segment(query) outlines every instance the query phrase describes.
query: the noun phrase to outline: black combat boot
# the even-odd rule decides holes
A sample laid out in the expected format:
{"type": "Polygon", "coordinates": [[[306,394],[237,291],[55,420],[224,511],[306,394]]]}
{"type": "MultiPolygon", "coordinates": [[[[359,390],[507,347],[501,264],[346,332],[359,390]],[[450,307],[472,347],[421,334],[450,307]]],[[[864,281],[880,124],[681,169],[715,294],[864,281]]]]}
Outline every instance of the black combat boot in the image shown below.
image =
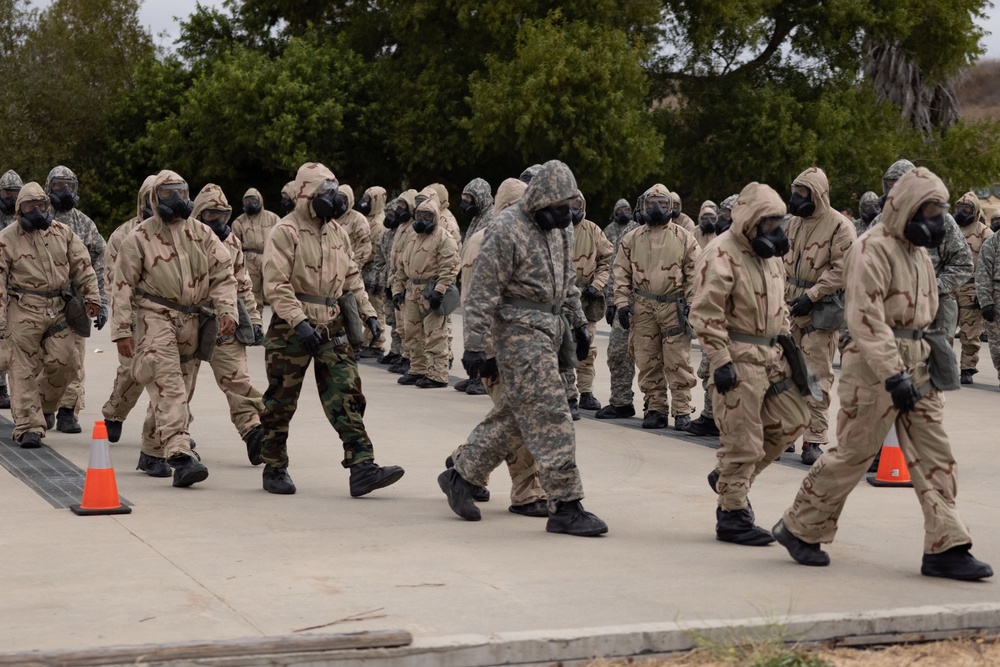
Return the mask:
{"type": "Polygon", "coordinates": [[[453,468],[448,468],[438,476],[438,484],[447,497],[450,508],[460,517],[468,521],[480,521],[482,512],[475,506],[472,495],[475,485],[468,482],[453,468]]]}
{"type": "Polygon", "coordinates": [[[123,422],[119,421],[105,419],[104,422],[107,430],[109,443],[118,443],[122,434],[123,422]]]}
{"type": "Polygon", "coordinates": [[[487,392],[481,379],[478,378],[474,380],[470,380],[468,385],[465,390],[466,395],[485,395],[487,392]]]}
{"type": "Polygon", "coordinates": [[[398,466],[391,466],[381,467],[371,460],[367,460],[350,466],[350,496],[355,497],[363,496],[371,492],[395,484],[404,474],[404,470],[398,466]]]}
{"type": "Polygon", "coordinates": [[[568,403],[571,415],[573,421],[579,421],[581,418],[579,404],[577,400],[569,400],[568,403]]]}
{"type": "Polygon", "coordinates": [[[600,402],[594,396],[592,392],[581,392],[579,400],[579,405],[580,409],[592,411],[600,410],[602,406],[600,402]]]}
{"type": "Polygon", "coordinates": [[[246,445],[248,459],[251,464],[255,466],[259,465],[263,462],[262,457],[262,450],[265,431],[263,425],[258,425],[246,434],[243,439],[246,445]]]}
{"type": "Polygon", "coordinates": [[[690,415],[678,415],[674,417],[674,431],[686,431],[690,426],[692,422],[690,415]]]}
{"type": "Polygon", "coordinates": [[[181,488],[189,487],[194,484],[206,480],[209,474],[207,468],[199,461],[195,458],[184,454],[171,457],[167,462],[174,470],[173,475],[173,486],[181,488]]]}
{"type": "Polygon", "coordinates": [[[422,375],[417,375],[411,374],[408,372],[398,379],[396,383],[403,385],[416,385],[420,380],[426,377],[422,375]]]}
{"type": "Polygon", "coordinates": [[[263,488],[270,493],[284,495],[290,495],[296,493],[296,488],[286,469],[288,468],[276,468],[266,464],[262,474],[263,488]]]}
{"type": "Polygon", "coordinates": [[[721,434],[713,418],[707,417],[704,413],[695,420],[690,423],[686,429],[687,432],[697,436],[710,436],[717,437],[721,434]]]}
{"type": "MultiPolygon", "coordinates": [[[[491,496],[487,487],[475,485],[472,485],[472,499],[476,502],[488,502],[491,496]]],[[[451,456],[448,456],[445,462],[446,468],[453,468],[454,466],[453,460],[451,456]]]]}
{"type": "Polygon", "coordinates": [[[379,359],[384,355],[380,349],[373,347],[363,347],[358,354],[358,358],[369,359],[379,359]]]}
{"type": "Polygon", "coordinates": [[[648,410],[641,425],[643,429],[665,429],[668,425],[668,420],[667,416],[654,410],[648,410]]]}
{"type": "Polygon", "coordinates": [[[973,376],[978,372],[977,369],[961,369],[960,384],[973,384],[973,376]]]}
{"type": "Polygon", "coordinates": [[[77,434],[83,431],[76,417],[72,408],[59,408],[56,417],[56,427],[59,432],[70,434],[77,434]]]}
{"type": "Polygon", "coordinates": [[[454,386],[454,389],[459,392],[465,393],[468,387],[472,381],[471,379],[459,380],[454,386]]]}
{"type": "Polygon", "coordinates": [[[551,533],[559,533],[580,536],[598,536],[608,532],[608,527],[606,523],[595,515],[584,510],[580,500],[555,502],[556,510],[549,514],[546,530],[551,533]]]}
{"type": "Polygon", "coordinates": [[[549,517],[547,504],[547,500],[541,500],[521,505],[512,505],[508,508],[511,513],[531,517],[549,517]]]}
{"type": "Polygon", "coordinates": [[[145,472],[148,476],[160,478],[170,477],[173,473],[165,458],[156,457],[140,452],[140,454],[136,470],[145,472]]]}
{"type": "Polygon", "coordinates": [[[749,546],[765,546],[771,544],[775,539],[770,532],[755,525],[751,512],[747,509],[728,511],[717,508],[716,513],[717,519],[716,532],[717,540],[737,544],[749,546]]]}
{"type": "Polygon", "coordinates": [[[384,365],[390,365],[395,363],[402,358],[400,354],[391,352],[378,359],[377,363],[384,365]]]}
{"type": "Polygon", "coordinates": [[[419,379],[414,383],[417,388],[444,388],[448,386],[448,381],[439,381],[431,379],[427,377],[424,377],[419,379]]]}
{"type": "Polygon", "coordinates": [[[801,456],[801,460],[803,464],[811,466],[819,459],[823,452],[819,443],[804,442],[801,456]]]}
{"type": "Polygon", "coordinates": [[[947,578],[965,581],[974,581],[994,576],[990,565],[974,558],[970,552],[971,544],[966,544],[953,547],[939,554],[924,554],[921,569],[921,574],[927,576],[947,578]]]}
{"type": "Polygon", "coordinates": [[[44,413],[44,418],[47,430],[54,430],[56,423],[56,417],[55,413],[44,413]]]}
{"type": "Polygon", "coordinates": [[[772,529],[772,534],[775,539],[786,548],[793,559],[800,564],[811,566],[829,566],[831,557],[816,544],[807,543],[791,533],[784,524],[783,519],[778,521],[772,529]]]}
{"type": "Polygon", "coordinates": [[[630,404],[622,406],[617,406],[610,404],[598,410],[595,414],[595,418],[600,419],[616,419],[633,417],[636,413],[634,406],[630,404]]]}
{"type": "Polygon", "coordinates": [[[18,440],[20,448],[25,449],[29,449],[40,448],[42,445],[42,435],[36,432],[25,432],[19,436],[18,440]]]}

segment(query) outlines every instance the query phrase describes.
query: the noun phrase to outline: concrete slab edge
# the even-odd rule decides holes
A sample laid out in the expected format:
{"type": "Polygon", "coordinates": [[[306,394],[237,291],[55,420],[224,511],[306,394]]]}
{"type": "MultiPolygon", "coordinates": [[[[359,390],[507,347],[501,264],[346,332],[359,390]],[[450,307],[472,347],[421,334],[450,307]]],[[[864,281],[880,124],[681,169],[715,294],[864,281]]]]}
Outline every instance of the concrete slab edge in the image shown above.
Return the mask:
{"type": "MultiPolygon", "coordinates": [[[[282,652],[280,648],[267,655],[220,657],[165,661],[139,660],[142,665],[245,667],[281,666],[286,667],[468,667],[578,665],[595,658],[641,658],[687,651],[707,642],[726,646],[764,640],[806,645],[857,646],[928,641],[947,638],[1000,635],[1000,602],[892,609],[859,613],[780,616],[739,620],[701,620],[573,629],[422,638],[405,647],[309,652],[282,652]]],[[[39,653],[40,660],[28,664],[73,666],[64,662],[49,662],[39,653]]],[[[135,661],[108,664],[136,665],[135,661]]]]}

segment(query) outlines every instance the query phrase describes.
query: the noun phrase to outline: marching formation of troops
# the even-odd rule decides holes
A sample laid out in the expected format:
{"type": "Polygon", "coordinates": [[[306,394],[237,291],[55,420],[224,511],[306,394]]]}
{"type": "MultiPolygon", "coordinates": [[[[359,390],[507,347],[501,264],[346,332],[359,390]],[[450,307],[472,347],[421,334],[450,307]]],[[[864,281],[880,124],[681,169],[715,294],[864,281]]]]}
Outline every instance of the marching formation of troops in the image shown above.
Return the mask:
{"type": "Polygon", "coordinates": [[[424,389],[447,388],[453,363],[451,314],[463,306],[462,393],[489,395],[494,406],[448,459],[437,481],[455,514],[478,521],[490,474],[505,461],[512,480],[510,512],[547,518],[547,531],[592,537],[608,532],[604,521],[584,509],[573,422],[584,409],[608,421],[635,416],[634,375],[644,398],[642,427],[719,437],[718,461],[707,481],[718,498],[715,529],[719,541],[759,547],[777,541],[802,565],[825,565],[847,495],[876,462],[885,437],[894,425],[925,517],[924,575],[971,580],[992,576],[991,567],[970,555],[972,540],[956,509],[955,463],[943,424],[944,392],[973,381],[983,334],[1000,369],[998,212],[988,221],[974,193],[963,194],[949,215],[950,194],[935,174],[901,159],[884,174],[881,197],[867,191],[859,202],[859,220],[850,220],[831,207],[827,174],[813,166],[794,179],[787,201],[766,184],[751,183],[719,204],[702,202],[696,221],[683,214],[679,195],[656,183],[632,203],[619,199],[604,230],[587,218],[586,202],[568,166],[553,159],[493,188],[479,177],[464,187],[459,205],[470,224],[463,238],[445,187],[437,183],[390,198],[384,187],[369,187],[359,198],[324,165],[307,162],[281,191],[281,217],[267,210],[259,190],[247,189],[238,218],[220,187],[209,183],[193,198],[183,177],[169,170],[148,177],[138,191],[135,215],[104,242],[92,221],[77,209],[79,182],[65,166],[53,169],[43,187],[8,172],[0,178],[0,367],[5,367],[0,402],[12,406],[15,438],[22,448],[39,447],[48,428],[77,434],[84,393],[84,338],[109,322],[120,360],[113,391],[102,409],[110,440],[116,443],[143,390],[149,394],[137,469],[185,488],[209,477],[190,434],[192,396],[201,361],[210,364],[252,465],[263,465],[263,489],[274,494],[296,493],[289,471],[288,432],[306,371],[312,364],[325,415],[342,440],[351,496],[361,496],[399,481],[403,468],[375,464],[356,359],[372,357],[400,376],[398,383],[424,389]],[[812,466],[791,506],[770,531],[758,526],[748,495],[757,475],[802,437],[801,461],[812,466]],[[610,400],[603,406],[595,395],[596,329],[601,318],[611,326],[606,362],[611,372],[610,400]],[[264,346],[268,385],[262,395],[249,380],[246,347],[264,346]],[[842,361],[835,445],[831,446],[829,414],[837,350],[842,361]],[[692,392],[700,378],[705,401],[697,417],[692,392]],[[690,361],[695,338],[703,351],[698,369],[690,361]],[[957,328],[961,346],[960,361],[951,349],[957,328]],[[264,303],[273,311],[265,327],[264,303]]]}

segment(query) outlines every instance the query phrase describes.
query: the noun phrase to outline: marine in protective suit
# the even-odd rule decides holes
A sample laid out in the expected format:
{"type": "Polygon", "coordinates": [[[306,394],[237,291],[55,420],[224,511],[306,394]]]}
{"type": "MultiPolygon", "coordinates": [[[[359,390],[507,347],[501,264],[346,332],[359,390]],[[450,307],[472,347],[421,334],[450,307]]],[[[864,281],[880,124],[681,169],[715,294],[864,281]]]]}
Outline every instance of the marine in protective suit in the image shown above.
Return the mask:
{"type": "Polygon", "coordinates": [[[693,294],[695,262],[700,252],[693,235],[677,224],[670,224],[670,202],[668,189],[661,184],[656,184],[644,193],[645,225],[629,233],[622,239],[615,261],[615,303],[618,321],[630,334],[629,343],[638,368],[640,387],[646,398],[646,413],[641,427],[649,429],[667,428],[669,414],[673,415],[675,431],[685,430],[691,422],[691,390],[697,383],[690,361],[692,334],[687,321],[687,311],[693,294]]]}
{"type": "Polygon", "coordinates": [[[381,467],[374,462],[373,446],[363,421],[366,403],[353,349],[348,339],[349,309],[352,294],[358,315],[376,338],[380,325],[365,291],[346,230],[335,221],[344,216],[346,203],[338,194],[338,184],[333,173],[321,163],[306,163],[299,168],[295,183],[295,210],[275,227],[265,247],[265,291],[274,311],[265,341],[268,387],[264,396],[265,410],[261,418],[265,430],[263,488],[273,494],[292,494],[297,490],[287,471],[289,463],[287,444],[290,422],[296,410],[304,376],[312,362],[325,416],[341,437],[344,453],[342,465],[350,470],[350,495],[355,498],[397,482],[405,472],[396,466],[381,467]]]}
{"type": "MultiPolygon", "coordinates": [[[[955,291],[959,312],[958,321],[961,347],[960,370],[962,384],[972,384],[974,375],[978,372],[977,368],[981,344],[980,337],[985,331],[980,303],[976,296],[976,279],[975,275],[955,291]]],[[[974,266],[977,265],[983,244],[993,233],[985,223],[985,218],[981,210],[979,198],[971,191],[964,194],[956,204],[954,218],[962,232],[972,254],[974,266]]]]}
{"type": "Polygon", "coordinates": [[[671,208],[669,212],[670,220],[675,224],[681,227],[694,236],[697,226],[691,218],[682,211],[682,201],[678,193],[672,191],[669,196],[671,208]]]}
{"type": "Polygon", "coordinates": [[[900,177],[886,198],[880,227],[871,230],[853,246],[847,266],[847,321],[853,339],[845,353],[839,386],[840,406],[836,447],[830,449],[812,466],[791,506],[773,529],[773,534],[799,564],[819,566],[828,565],[831,559],[819,544],[833,542],[845,502],[873,460],[893,423],[923,512],[925,536],[922,575],[972,580],[993,576],[992,569],[970,554],[972,539],[956,508],[956,465],[943,423],[944,398],[931,382],[928,363],[931,347],[923,335],[932,325],[938,306],[938,292],[933,265],[923,248],[936,247],[944,236],[949,195],[942,181],[928,169],[917,168],[900,177]]]}
{"type": "Polygon", "coordinates": [[[499,402],[473,431],[455,465],[437,478],[452,510],[467,521],[482,518],[471,497],[475,486],[485,486],[490,472],[522,441],[538,464],[542,486],[548,498],[549,516],[546,529],[551,532],[590,536],[606,533],[608,525],[582,508],[583,489],[575,459],[575,440],[572,421],[559,371],[559,354],[566,325],[573,328],[577,359],[586,358],[590,343],[572,262],[571,204],[578,195],[576,180],[567,165],[555,160],[545,163],[531,181],[520,202],[498,215],[477,259],[466,303],[463,364],[470,376],[499,377],[504,386],[499,402]],[[496,350],[495,365],[487,360],[486,339],[491,329],[496,350]]]}
{"type": "Polygon", "coordinates": [[[70,331],[65,312],[66,302],[63,297],[73,285],[85,299],[87,317],[97,317],[102,307],[97,278],[91,265],[88,252],[81,240],[70,228],[54,219],[53,205],[39,184],[30,181],[22,187],[15,201],[16,224],[8,225],[0,235],[0,337],[11,352],[10,372],[13,379],[13,438],[23,449],[40,447],[48,425],[43,415],[54,412],[79,363],[75,338],[80,337],[70,331]]]}
{"type": "Polygon", "coordinates": [[[752,546],[764,546],[774,541],[769,532],[755,525],[747,495],[758,474],[779,456],[785,447],[802,434],[808,422],[807,406],[793,380],[780,336],[790,336],[788,308],[784,301],[785,273],[780,256],[788,252],[788,240],[782,229],[787,220],[785,202],[767,185],[752,182],[742,190],[732,210],[732,226],[704,249],[697,262],[691,321],[709,361],[711,376],[710,387],[715,419],[721,432],[716,468],[709,476],[709,483],[717,493],[716,532],[717,540],[752,546]]]}
{"type": "Polygon", "coordinates": [[[155,440],[145,436],[138,470],[162,466],[162,458],[173,468],[173,486],[184,487],[206,480],[208,471],[191,448],[189,402],[199,365],[199,352],[205,355],[216,334],[208,321],[218,319],[217,336],[233,335],[237,324],[236,287],[230,254],[213,232],[191,216],[193,208],[187,184],[177,173],[165,170],[156,175],[150,196],[154,216],[140,223],[123,241],[116,261],[112,336],[121,355],[132,360],[132,376],[145,386],[150,396],[150,414],[155,425],[155,440]]]}
{"type": "Polygon", "coordinates": [[[694,233],[699,248],[703,248],[716,237],[716,229],[719,215],[718,206],[710,200],[706,200],[700,207],[698,218],[698,226],[694,233]]]}
{"type": "Polygon", "coordinates": [[[455,240],[440,223],[440,212],[436,201],[430,198],[417,206],[411,228],[415,235],[401,251],[393,284],[393,299],[401,308],[405,323],[406,346],[410,356],[410,370],[398,380],[399,384],[416,386],[420,388],[440,388],[448,386],[449,337],[447,317],[441,310],[446,290],[455,283],[460,264],[458,246],[455,240]]]}
{"type": "Polygon", "coordinates": [[[810,371],[818,375],[821,400],[807,396],[811,419],[810,425],[804,436],[801,462],[811,466],[822,454],[822,446],[829,442],[828,428],[830,399],[834,378],[832,366],[843,318],[844,263],[856,237],[853,224],[830,206],[828,178],[822,168],[812,167],[801,173],[792,183],[792,194],[787,208],[792,216],[786,227],[791,249],[783,258],[786,275],[785,295],[792,319],[792,334],[804,353],[810,371]]]}
{"type": "Polygon", "coordinates": [[[488,182],[481,178],[474,178],[463,189],[460,207],[464,215],[471,220],[465,235],[465,239],[471,238],[490,217],[493,213],[494,201],[491,188],[488,182]]]}
{"type": "Polygon", "coordinates": [[[608,280],[605,290],[606,311],[605,318],[611,328],[607,351],[607,362],[611,377],[611,392],[608,404],[594,414],[597,419],[629,418],[635,415],[633,384],[635,373],[635,361],[629,348],[629,334],[622,326],[617,317],[617,309],[614,304],[614,264],[620,245],[621,240],[626,234],[639,227],[639,223],[633,220],[631,206],[627,200],[619,198],[613,209],[610,222],[604,229],[605,236],[612,245],[612,252],[608,280]]]}
{"type": "MultiPolygon", "coordinates": [[[[119,362],[112,391],[102,410],[110,442],[118,442],[122,436],[123,423],[137,403],[145,387],[133,378],[131,368],[131,359],[118,354],[119,362]]],[[[153,217],[150,195],[157,175],[149,175],[142,184],[137,195],[136,216],[121,224],[109,237],[106,248],[105,283],[110,288],[112,303],[114,298],[115,269],[122,242],[143,221],[153,217]]],[[[164,461],[157,465],[157,476],[169,476],[171,471],[164,461]]]]}
{"type": "MultiPolygon", "coordinates": [[[[64,166],[57,166],[50,171],[46,179],[45,190],[53,204],[56,220],[69,227],[80,237],[90,254],[92,267],[97,275],[99,291],[101,296],[101,308],[95,320],[96,329],[102,329],[108,321],[108,299],[105,289],[104,270],[105,242],[93,221],[76,207],[79,200],[78,190],[79,182],[73,171],[64,166]]],[[[78,433],[82,431],[76,416],[85,406],[85,361],[86,346],[82,337],[73,335],[77,349],[77,365],[73,370],[72,378],[62,394],[55,420],[56,430],[66,433],[78,433]]],[[[43,393],[51,393],[54,389],[43,379],[41,385],[43,393]]],[[[52,417],[48,416],[47,421],[52,422],[52,417]]]]}
{"type": "Polygon", "coordinates": [[[859,211],[859,217],[853,221],[855,226],[856,234],[859,237],[868,230],[881,211],[878,195],[872,191],[867,191],[860,196],[858,209],[859,211]]]}
{"type": "Polygon", "coordinates": [[[455,217],[448,208],[449,204],[447,188],[439,183],[433,183],[417,193],[415,200],[416,205],[418,206],[425,201],[432,200],[438,204],[440,213],[440,224],[456,242],[459,246],[462,241],[460,228],[455,217]]]}
{"type": "Polygon", "coordinates": [[[270,232],[279,219],[278,215],[264,208],[264,199],[257,188],[249,188],[244,194],[242,199],[243,213],[232,222],[232,232],[241,243],[246,260],[246,267],[252,283],[255,301],[260,318],[265,303],[262,274],[263,260],[263,249],[270,232]]]}
{"type": "Polygon", "coordinates": [[[586,201],[582,194],[572,205],[574,247],[572,257],[577,274],[577,285],[581,292],[581,299],[587,320],[591,346],[587,358],[581,361],[577,369],[567,368],[563,374],[567,398],[574,420],[579,419],[579,409],[595,411],[601,409],[601,403],[592,395],[595,376],[594,363],[598,354],[594,340],[596,336],[596,323],[604,316],[606,309],[605,291],[610,277],[610,265],[613,247],[596,224],[586,218],[586,201]]]}
{"type": "MultiPolygon", "coordinates": [[[[976,294],[987,335],[991,359],[996,369],[1000,372],[1000,321],[997,310],[1000,305],[1000,235],[999,228],[982,243],[977,261],[975,282],[976,294]]],[[[993,219],[1000,223],[1000,210],[993,219]]]]}
{"type": "MultiPolygon", "coordinates": [[[[21,177],[13,170],[9,170],[0,177],[0,230],[17,222],[16,207],[16,199],[23,185],[21,177]]],[[[11,405],[7,379],[7,371],[0,371],[0,409],[10,409],[11,405]]]]}
{"type": "Polygon", "coordinates": [[[398,225],[396,213],[398,199],[394,199],[387,202],[382,223],[386,231],[381,237],[378,246],[374,248],[374,271],[376,275],[375,279],[382,290],[382,320],[391,331],[389,336],[390,344],[389,351],[380,357],[377,362],[384,365],[390,365],[402,359],[402,338],[397,324],[395,307],[391,299],[391,280],[389,266],[389,260],[398,225]]]}
{"type": "Polygon", "coordinates": [[[358,211],[365,215],[369,226],[372,254],[369,260],[362,268],[362,278],[371,303],[379,319],[381,330],[378,339],[372,339],[358,351],[358,358],[381,358],[386,340],[386,327],[383,313],[385,287],[380,280],[380,270],[385,265],[378,262],[381,241],[387,230],[385,224],[386,190],[378,185],[366,189],[357,205],[358,211]]]}
{"type": "Polygon", "coordinates": [[[403,315],[402,306],[396,304],[405,302],[405,294],[402,301],[393,297],[392,288],[399,267],[401,254],[415,236],[412,226],[413,216],[417,206],[416,200],[417,192],[413,190],[406,190],[397,198],[396,207],[397,232],[392,241],[392,245],[389,253],[388,270],[388,284],[390,288],[387,296],[395,312],[395,319],[402,342],[400,357],[397,361],[389,365],[387,371],[404,376],[410,370],[410,354],[406,344],[406,319],[403,315]]]}

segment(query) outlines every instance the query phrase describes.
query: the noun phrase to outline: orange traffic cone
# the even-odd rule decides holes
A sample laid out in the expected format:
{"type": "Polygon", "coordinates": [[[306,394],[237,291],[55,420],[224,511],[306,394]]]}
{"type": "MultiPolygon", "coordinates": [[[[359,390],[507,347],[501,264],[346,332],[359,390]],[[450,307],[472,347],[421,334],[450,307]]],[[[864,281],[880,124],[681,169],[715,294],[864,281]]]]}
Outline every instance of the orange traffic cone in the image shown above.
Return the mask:
{"type": "Polygon", "coordinates": [[[867,482],[876,487],[913,487],[903,453],[900,447],[895,422],[891,427],[887,435],[882,448],[877,474],[867,476],[867,482]]]}
{"type": "Polygon", "coordinates": [[[114,471],[111,461],[107,431],[104,421],[96,421],[93,431],[93,443],[81,503],[70,507],[73,512],[79,515],[131,514],[131,508],[120,503],[114,471]]]}

